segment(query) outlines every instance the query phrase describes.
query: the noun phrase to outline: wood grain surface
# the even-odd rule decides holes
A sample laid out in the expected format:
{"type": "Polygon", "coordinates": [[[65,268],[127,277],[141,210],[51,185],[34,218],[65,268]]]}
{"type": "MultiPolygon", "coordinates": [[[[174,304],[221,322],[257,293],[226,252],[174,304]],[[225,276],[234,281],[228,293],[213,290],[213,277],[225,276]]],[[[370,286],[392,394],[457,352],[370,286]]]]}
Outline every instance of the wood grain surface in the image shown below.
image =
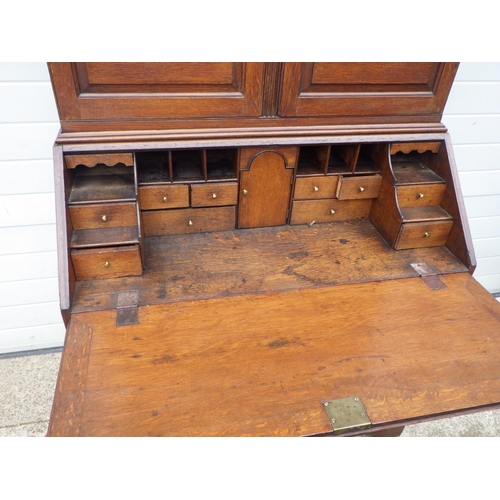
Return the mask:
{"type": "MultiPolygon", "coordinates": [[[[145,267],[142,278],[123,278],[115,280],[76,282],[73,312],[107,309],[116,307],[117,293],[130,289],[140,289],[140,305],[226,296],[332,286],[342,284],[418,276],[410,264],[417,262],[425,262],[439,273],[465,272],[465,267],[444,247],[393,251],[367,220],[354,221],[292,226],[146,238],[145,267]]],[[[367,200],[355,200],[360,204],[367,200]]]]}
{"type": "Polygon", "coordinates": [[[85,436],[292,436],[330,433],[331,428],[321,401],[356,396],[361,398],[374,427],[408,423],[435,416],[487,407],[500,402],[500,322],[497,313],[479,297],[488,292],[469,284],[475,280],[467,273],[441,276],[446,288],[432,291],[421,278],[415,278],[276,293],[222,298],[139,308],[139,325],[115,327],[115,311],[76,314],[68,332],[68,345],[74,345],[83,325],[92,334],[91,351],[79,353],[78,360],[89,365],[84,387],[72,382],[73,368],[63,364],[54,406],[61,409],[72,393],[83,395],[83,404],[71,413],[71,427],[59,414],[51,423],[51,435],[76,433],[85,436]]]}

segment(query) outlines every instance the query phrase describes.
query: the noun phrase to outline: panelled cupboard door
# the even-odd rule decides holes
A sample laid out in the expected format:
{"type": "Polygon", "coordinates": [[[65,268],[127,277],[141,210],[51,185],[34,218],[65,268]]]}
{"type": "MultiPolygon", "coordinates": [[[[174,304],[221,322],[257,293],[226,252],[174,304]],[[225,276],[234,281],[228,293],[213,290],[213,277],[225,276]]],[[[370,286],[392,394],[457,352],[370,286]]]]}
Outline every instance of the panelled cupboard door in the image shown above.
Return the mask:
{"type": "Polygon", "coordinates": [[[283,89],[280,104],[279,115],[283,117],[342,117],[342,124],[355,123],[361,119],[365,122],[370,121],[370,117],[385,117],[383,122],[408,122],[412,121],[431,122],[439,122],[455,74],[458,68],[458,63],[335,63],[284,63],[283,89]]]}
{"type": "Polygon", "coordinates": [[[110,63],[102,62],[76,63],[48,63],[58,107],[59,115],[64,127],[64,121],[100,120],[105,121],[136,121],[160,119],[250,117],[259,116],[261,111],[263,63],[213,63],[207,62],[197,63],[157,62],[153,63],[131,62],[110,63]]]}

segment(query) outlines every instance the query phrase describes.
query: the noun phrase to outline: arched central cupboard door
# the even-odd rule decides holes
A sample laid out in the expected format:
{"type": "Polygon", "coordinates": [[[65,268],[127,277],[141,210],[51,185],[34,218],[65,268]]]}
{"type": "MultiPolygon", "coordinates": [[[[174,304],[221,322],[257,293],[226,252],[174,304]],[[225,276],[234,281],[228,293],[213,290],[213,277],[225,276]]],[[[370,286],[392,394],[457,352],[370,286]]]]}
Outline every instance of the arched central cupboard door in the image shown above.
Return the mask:
{"type": "Polygon", "coordinates": [[[242,150],[240,157],[240,178],[238,228],[249,228],[275,226],[287,224],[294,171],[298,148],[292,147],[289,148],[272,148],[267,149],[251,148],[242,150]]]}

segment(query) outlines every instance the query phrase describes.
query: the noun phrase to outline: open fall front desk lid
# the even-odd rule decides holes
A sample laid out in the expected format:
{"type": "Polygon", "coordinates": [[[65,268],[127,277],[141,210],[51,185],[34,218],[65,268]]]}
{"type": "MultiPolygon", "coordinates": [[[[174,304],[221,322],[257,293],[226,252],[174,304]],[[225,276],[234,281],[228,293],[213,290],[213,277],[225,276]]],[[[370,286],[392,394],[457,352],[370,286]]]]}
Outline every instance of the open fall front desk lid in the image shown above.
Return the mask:
{"type": "MultiPolygon", "coordinates": [[[[372,429],[415,423],[421,420],[494,407],[500,400],[500,305],[467,272],[439,276],[443,286],[434,289],[421,277],[265,294],[227,297],[137,308],[137,324],[116,327],[117,310],[73,314],[70,325],[48,435],[93,436],[288,436],[332,434],[335,430],[325,409],[325,402],[357,396],[363,404],[372,429]]],[[[360,429],[352,428],[346,432],[357,433],[360,429]]]]}

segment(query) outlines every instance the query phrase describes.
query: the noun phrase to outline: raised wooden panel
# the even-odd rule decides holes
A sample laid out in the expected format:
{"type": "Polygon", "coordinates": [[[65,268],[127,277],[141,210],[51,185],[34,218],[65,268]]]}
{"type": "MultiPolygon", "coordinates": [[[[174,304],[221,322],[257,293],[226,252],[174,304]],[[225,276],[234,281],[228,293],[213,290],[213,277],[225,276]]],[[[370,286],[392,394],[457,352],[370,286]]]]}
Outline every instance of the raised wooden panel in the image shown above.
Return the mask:
{"type": "Polygon", "coordinates": [[[285,63],[283,89],[279,115],[285,117],[319,117],[324,116],[345,117],[344,123],[355,123],[358,118],[380,117],[386,123],[392,121],[440,121],[442,112],[458,66],[456,63],[285,63]]]}
{"type": "MultiPolygon", "coordinates": [[[[137,121],[179,119],[245,117],[259,116],[261,112],[263,63],[48,63],[63,129],[65,131],[65,122],[78,122],[96,120],[103,122],[120,121],[132,122],[137,121]]],[[[124,123],[124,128],[131,126],[124,123]]]]}
{"type": "Polygon", "coordinates": [[[293,168],[288,168],[287,161],[280,152],[268,150],[257,154],[251,161],[248,170],[241,172],[240,183],[238,228],[266,227],[286,224],[291,192],[293,168]]]}

